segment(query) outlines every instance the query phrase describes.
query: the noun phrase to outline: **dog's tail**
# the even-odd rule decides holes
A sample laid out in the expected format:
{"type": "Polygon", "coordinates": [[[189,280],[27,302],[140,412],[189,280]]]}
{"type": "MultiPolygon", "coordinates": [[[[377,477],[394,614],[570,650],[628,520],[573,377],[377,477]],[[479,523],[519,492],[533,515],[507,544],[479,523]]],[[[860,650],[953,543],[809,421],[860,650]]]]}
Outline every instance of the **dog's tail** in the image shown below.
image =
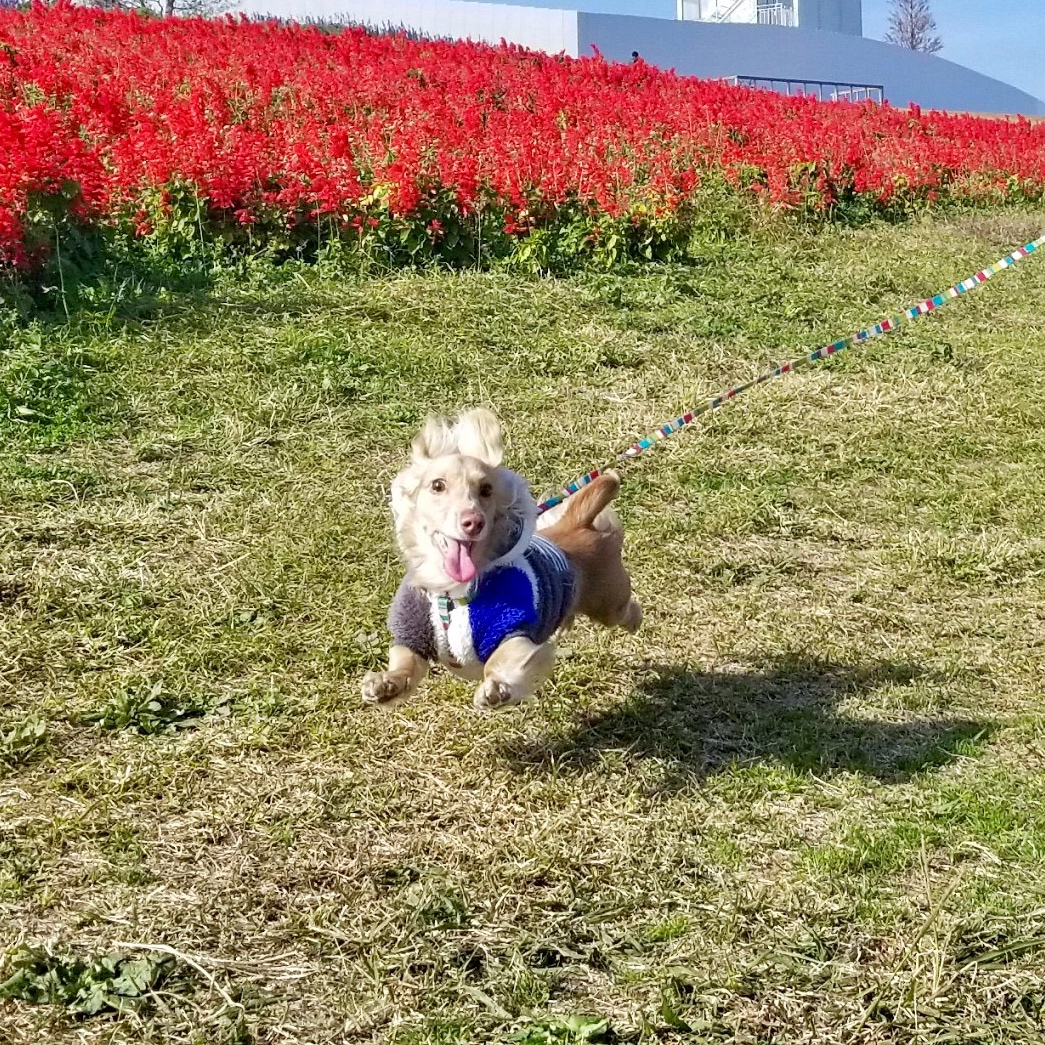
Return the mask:
{"type": "Polygon", "coordinates": [[[567,500],[562,514],[555,519],[553,525],[570,529],[583,528],[587,529],[600,528],[597,521],[620,491],[620,479],[616,472],[609,471],[602,474],[567,500]]]}

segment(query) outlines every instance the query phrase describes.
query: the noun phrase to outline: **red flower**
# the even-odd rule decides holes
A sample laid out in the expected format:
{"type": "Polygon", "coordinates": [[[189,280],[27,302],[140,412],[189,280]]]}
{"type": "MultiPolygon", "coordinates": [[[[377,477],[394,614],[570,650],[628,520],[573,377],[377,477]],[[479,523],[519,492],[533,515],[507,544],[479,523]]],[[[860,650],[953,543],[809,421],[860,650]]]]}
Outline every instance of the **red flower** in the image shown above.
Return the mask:
{"type": "Polygon", "coordinates": [[[160,214],[219,229],[248,225],[258,237],[270,228],[323,220],[368,235],[384,221],[422,227],[434,243],[452,223],[493,216],[510,238],[577,217],[593,226],[614,218],[640,236],[651,225],[685,224],[699,207],[703,175],[718,171],[736,191],[798,213],[829,211],[848,199],[893,212],[958,196],[978,200],[1045,199],[1045,123],[984,119],[863,104],[823,103],[673,75],[645,65],[612,65],[598,55],[577,60],[467,42],[419,41],[349,29],[336,34],[245,20],[153,19],[134,14],[59,3],[0,14],[0,263],[29,265],[42,228],[62,209],[71,221],[118,224],[147,237],[160,214]]]}

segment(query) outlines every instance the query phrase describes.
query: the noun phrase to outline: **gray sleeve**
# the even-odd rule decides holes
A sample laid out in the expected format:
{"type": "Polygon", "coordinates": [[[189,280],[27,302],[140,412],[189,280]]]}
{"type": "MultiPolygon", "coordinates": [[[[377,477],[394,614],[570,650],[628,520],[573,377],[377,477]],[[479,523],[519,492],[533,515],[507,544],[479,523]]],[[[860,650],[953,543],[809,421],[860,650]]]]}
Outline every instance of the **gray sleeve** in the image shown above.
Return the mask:
{"type": "Polygon", "coordinates": [[[411,586],[404,580],[399,587],[388,614],[388,627],[392,634],[393,644],[404,646],[426,660],[433,661],[438,658],[428,597],[422,592],[411,586]]]}

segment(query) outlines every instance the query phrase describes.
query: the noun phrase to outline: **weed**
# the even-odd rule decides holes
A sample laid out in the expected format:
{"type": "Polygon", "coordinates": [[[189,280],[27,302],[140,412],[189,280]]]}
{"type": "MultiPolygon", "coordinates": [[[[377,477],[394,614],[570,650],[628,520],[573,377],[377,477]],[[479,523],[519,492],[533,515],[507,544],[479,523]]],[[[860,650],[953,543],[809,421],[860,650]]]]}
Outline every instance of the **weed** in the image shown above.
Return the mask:
{"type": "Polygon", "coordinates": [[[10,767],[27,762],[43,748],[47,740],[47,724],[45,719],[35,715],[31,715],[22,721],[12,726],[6,732],[0,729],[0,765],[10,767]]]}
{"type": "Polygon", "coordinates": [[[105,706],[84,716],[86,722],[94,723],[104,730],[126,730],[144,735],[169,732],[194,726],[207,709],[206,704],[194,698],[166,692],[164,680],[160,679],[149,685],[131,686],[114,694],[105,706]]]}
{"type": "Polygon", "coordinates": [[[511,1040],[524,1045],[577,1045],[588,1042],[592,1045],[617,1040],[610,1030],[610,1023],[609,1019],[574,1015],[561,1018],[549,1018],[532,1023],[513,1034],[511,1040]]]}
{"type": "Polygon", "coordinates": [[[0,353],[0,434],[46,446],[62,443],[102,423],[108,414],[99,386],[102,370],[101,362],[81,347],[68,344],[68,339],[63,337],[58,344],[52,344],[43,328],[34,327],[10,337],[10,347],[0,353]]]}
{"type": "Polygon", "coordinates": [[[167,956],[135,958],[116,953],[97,957],[71,952],[56,951],[44,948],[25,948],[16,952],[4,962],[9,976],[0,984],[0,998],[16,1000],[32,1005],[57,1005],[76,1015],[94,1016],[107,1012],[122,1013],[140,1008],[162,984],[172,971],[173,960],[167,956]]]}

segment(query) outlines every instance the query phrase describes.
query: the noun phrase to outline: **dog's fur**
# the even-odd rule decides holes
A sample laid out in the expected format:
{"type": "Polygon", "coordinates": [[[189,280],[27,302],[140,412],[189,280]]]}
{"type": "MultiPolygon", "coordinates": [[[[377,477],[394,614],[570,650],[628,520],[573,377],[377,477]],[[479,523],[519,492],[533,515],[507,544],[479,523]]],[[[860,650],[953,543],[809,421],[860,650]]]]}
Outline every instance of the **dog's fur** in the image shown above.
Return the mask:
{"type": "MultiPolygon", "coordinates": [[[[530,541],[537,526],[536,506],[524,479],[502,466],[503,442],[500,424],[491,412],[477,409],[464,413],[452,425],[442,418],[430,418],[412,444],[412,463],[393,480],[391,500],[398,543],[406,565],[408,584],[425,592],[462,598],[475,578],[495,565],[512,541],[530,541]]],[[[623,531],[609,505],[619,491],[619,477],[609,472],[582,489],[558,509],[541,517],[540,533],[562,550],[574,571],[574,597],[563,626],[567,626],[578,612],[605,626],[637,630],[642,620],[642,609],[631,596],[631,582],[621,558],[623,531]]],[[[553,666],[554,647],[551,641],[538,645],[519,635],[503,641],[482,667],[482,681],[473,700],[478,709],[501,707],[528,699],[553,666]]],[[[412,695],[428,671],[428,662],[405,646],[392,646],[387,671],[369,673],[362,682],[363,697],[368,703],[388,705],[412,695]]]]}
{"type": "Polygon", "coordinates": [[[459,596],[467,590],[469,582],[460,582],[446,572],[440,549],[436,544],[437,534],[452,538],[467,537],[461,526],[462,518],[482,519],[477,541],[472,542],[471,557],[480,572],[489,565],[512,532],[520,526],[533,531],[537,511],[524,480],[500,465],[504,451],[500,424],[488,410],[474,410],[464,414],[452,426],[442,418],[430,417],[412,444],[412,463],[393,479],[391,501],[400,551],[406,563],[408,581],[419,589],[459,596]],[[445,487],[437,493],[432,487],[439,482],[445,487]]]}

